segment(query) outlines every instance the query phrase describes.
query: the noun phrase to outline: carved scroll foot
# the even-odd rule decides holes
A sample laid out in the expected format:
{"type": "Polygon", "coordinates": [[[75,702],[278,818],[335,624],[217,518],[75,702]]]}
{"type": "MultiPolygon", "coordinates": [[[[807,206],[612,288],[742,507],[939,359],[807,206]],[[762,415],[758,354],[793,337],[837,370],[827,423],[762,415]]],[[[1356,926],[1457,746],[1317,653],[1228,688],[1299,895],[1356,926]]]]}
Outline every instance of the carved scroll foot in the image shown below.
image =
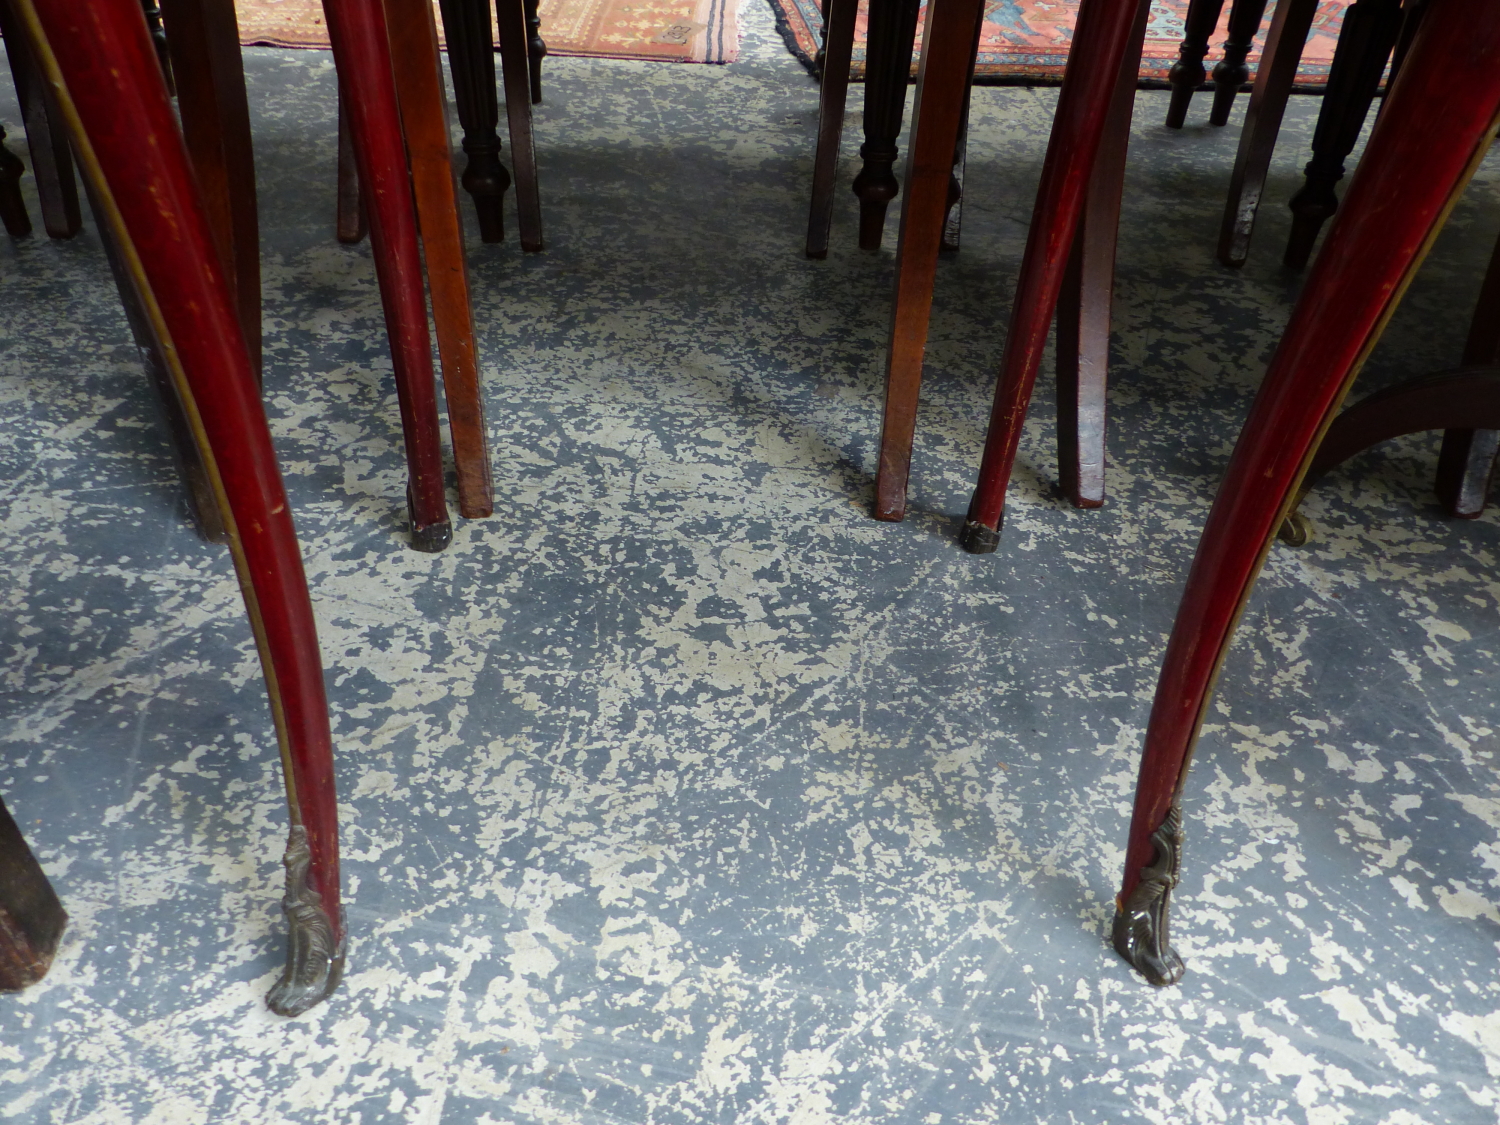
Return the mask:
{"type": "Polygon", "coordinates": [[[1113,943],[1115,950],[1153,985],[1165,986],[1177,983],[1184,974],[1185,965],[1169,944],[1168,917],[1171,890],[1178,884],[1182,842],[1180,809],[1174,805],[1152,837],[1156,852],[1153,864],[1142,870],[1140,882],[1125,903],[1118,907],[1113,926],[1113,943]]]}
{"type": "Polygon", "coordinates": [[[266,1000],[268,1007],[279,1015],[291,1017],[304,1013],[328,997],[336,988],[342,976],[345,963],[345,944],[342,939],[335,943],[332,925],[319,894],[309,886],[307,879],[311,858],[305,828],[295,824],[291,829],[283,862],[286,869],[286,890],[282,905],[289,927],[287,961],[281,978],[268,994],[266,1000]]]}

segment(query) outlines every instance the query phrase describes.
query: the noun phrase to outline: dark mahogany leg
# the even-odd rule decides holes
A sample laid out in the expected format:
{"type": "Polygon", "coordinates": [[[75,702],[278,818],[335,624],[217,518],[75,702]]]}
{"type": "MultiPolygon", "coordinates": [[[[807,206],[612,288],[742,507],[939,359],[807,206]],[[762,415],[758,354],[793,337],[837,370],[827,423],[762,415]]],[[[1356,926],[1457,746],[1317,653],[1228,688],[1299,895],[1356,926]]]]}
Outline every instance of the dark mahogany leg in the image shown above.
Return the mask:
{"type": "Polygon", "coordinates": [[[815,259],[826,259],[833,212],[838,155],[844,119],[848,84],[858,5],[858,0],[826,0],[824,44],[822,53],[818,137],[816,146],[806,247],[806,256],[815,259]]]}
{"type": "Polygon", "coordinates": [[[1006,491],[1029,401],[1061,290],[1065,268],[1078,229],[1125,57],[1131,50],[1139,7],[1149,0],[1086,0],[1079,13],[1037,195],[1020,274],[980,473],[960,541],[971,553],[989,553],[997,548],[1006,491]]]}
{"type": "Polygon", "coordinates": [[[229,522],[231,548],[265,670],[286,776],[292,823],[285,862],[289,879],[284,905],[290,928],[288,962],[283,977],[267,998],[274,1011],[294,1016],[324,999],[336,985],[344,962],[344,922],[340,899],[337,818],[330,733],[315,623],[288,504],[239,321],[137,0],[93,0],[86,6],[67,0],[18,0],[18,7],[50,83],[60,92],[60,107],[73,128],[79,163],[107,214],[121,254],[158,339],[229,522]]]}
{"type": "Polygon", "coordinates": [[[1102,507],[1105,496],[1106,399],[1116,244],[1141,50],[1149,8],[1142,4],[1120,72],[1069,266],[1063,284],[1057,311],[1057,435],[1060,487],[1075,508],[1102,507]]]}
{"type": "Polygon", "coordinates": [[[1338,202],[1334,187],[1345,174],[1344,162],[1356,142],[1401,28],[1401,0],[1357,0],[1345,12],[1312,144],[1313,155],[1305,169],[1306,182],[1289,203],[1294,219],[1283,262],[1292,269],[1305,267],[1322,224],[1337,210],[1338,202]]]}
{"type": "Polygon", "coordinates": [[[949,196],[954,152],[966,97],[969,58],[974,42],[974,29],[983,12],[983,0],[932,0],[927,9],[911,146],[908,154],[888,359],[886,393],[873,517],[894,522],[904,518],[916,415],[935,276],[949,196]]]}
{"type": "MultiPolygon", "coordinates": [[[[880,249],[888,204],[898,195],[900,185],[892,169],[898,154],[896,142],[901,130],[920,0],[870,0],[863,128],[865,139],[860,151],[863,164],[853,183],[853,190],[860,201],[859,247],[867,251],[880,249]]],[[[951,171],[951,149],[947,157],[951,171]]]]}
{"type": "Polygon", "coordinates": [[[1278,0],[1247,110],[1221,226],[1217,256],[1222,265],[1236,268],[1244,266],[1277,137],[1318,0],[1278,0]]]}
{"type": "Polygon", "coordinates": [[[0,126],[0,220],[11,237],[21,237],[31,234],[32,227],[20,189],[19,182],[25,170],[23,163],[4,145],[5,131],[0,126]]]}
{"type": "Polygon", "coordinates": [[[507,122],[515,173],[517,222],[522,250],[528,252],[538,252],[544,249],[538,177],[535,152],[531,103],[528,97],[528,61],[523,8],[520,0],[495,0],[502,74],[506,98],[507,122]]]}
{"type": "Polygon", "coordinates": [[[983,14],[975,25],[974,41],[971,48],[966,87],[952,167],[940,251],[955,254],[960,248],[962,214],[963,178],[965,173],[970,110],[975,69],[983,28],[983,14]]]}
{"type": "Polygon", "coordinates": [[[81,214],[72,158],[65,133],[51,103],[52,97],[40,72],[32,59],[18,20],[13,14],[8,0],[0,0],[0,29],[4,32],[5,45],[24,120],[44,226],[49,236],[58,239],[72,238],[81,228],[81,214]]]}
{"type": "Polygon", "coordinates": [[[432,316],[441,361],[457,475],[460,513],[469,518],[488,517],[493,511],[491,476],[473,321],[436,30],[429,0],[385,0],[405,137],[432,300],[432,316]]]}
{"type": "Polygon", "coordinates": [[[1226,126],[1239,88],[1249,79],[1249,70],[1246,61],[1263,18],[1267,0],[1234,0],[1229,19],[1223,57],[1213,70],[1215,88],[1210,118],[1210,125],[1226,126]]]}
{"type": "Polygon", "coordinates": [[[1434,0],[1297,304],[1243,429],[1205,526],[1171,634],[1146,735],[1114,932],[1116,950],[1154,984],[1171,984],[1183,970],[1167,939],[1167,911],[1180,860],[1180,798],[1192,749],[1217,671],[1274,533],[1287,513],[1319,439],[1456,196],[1490,145],[1500,104],[1500,69],[1491,64],[1500,51],[1500,5],[1475,6],[1463,0],[1434,0]]]}
{"type": "Polygon", "coordinates": [[[478,219],[481,240],[489,244],[504,241],[503,197],[512,180],[499,158],[501,142],[497,132],[498,107],[489,0],[441,0],[440,6],[457,109],[463,134],[462,147],[468,159],[460,182],[472,198],[478,219]]]}
{"type": "Polygon", "coordinates": [[[358,244],[367,234],[367,219],[360,191],[358,171],[343,96],[340,92],[336,96],[338,103],[338,139],[336,217],[336,236],[339,243],[358,244]]]}
{"type": "Polygon", "coordinates": [[[524,0],[527,35],[527,46],[530,101],[534,104],[540,104],[542,100],[541,76],[542,72],[542,62],[548,53],[547,46],[540,33],[541,22],[538,11],[539,0],[524,0]]]}
{"type": "MultiPolygon", "coordinates": [[[[1440,502],[1449,515],[1458,518],[1476,518],[1483,513],[1500,450],[1500,433],[1495,429],[1453,428],[1445,433],[1440,459],[1436,489],[1440,502]]],[[[1497,241],[1479,296],[1462,358],[1463,364],[1500,367],[1500,241],[1497,241]]]]}
{"type": "Polygon", "coordinates": [[[1168,77],[1172,90],[1165,125],[1169,128],[1182,128],[1193,94],[1204,82],[1207,76],[1203,61],[1209,49],[1209,41],[1218,22],[1222,9],[1223,0],[1191,0],[1185,16],[1185,34],[1179,49],[1179,57],[1170,70],[1168,77]]]}
{"type": "Polygon", "coordinates": [[[261,370],[261,301],[259,235],[254,163],[247,96],[233,0],[162,0],[184,134],[221,258],[224,263],[254,369],[261,370]]]}
{"type": "Polygon", "coordinates": [[[0,992],[19,991],[42,979],[49,969],[68,919],[56,894],[4,804],[0,802],[0,992]]]}
{"type": "Polygon", "coordinates": [[[328,28],[348,116],[392,354],[408,467],[407,499],[414,549],[430,552],[441,551],[452,541],[445,499],[435,384],[415,208],[401,126],[387,27],[381,0],[324,0],[328,28]]]}

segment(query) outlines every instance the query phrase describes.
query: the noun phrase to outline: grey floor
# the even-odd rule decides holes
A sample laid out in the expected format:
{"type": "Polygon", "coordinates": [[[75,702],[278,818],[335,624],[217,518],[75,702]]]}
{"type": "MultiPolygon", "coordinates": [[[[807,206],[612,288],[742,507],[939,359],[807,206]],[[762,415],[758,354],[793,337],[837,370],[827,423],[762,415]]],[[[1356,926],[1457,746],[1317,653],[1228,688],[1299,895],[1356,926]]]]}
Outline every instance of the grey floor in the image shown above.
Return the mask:
{"type": "MultiPolygon", "coordinates": [[[[50,977],[0,1004],[0,1120],[44,1123],[796,1123],[1480,1123],[1500,1115],[1500,795],[1495,760],[1500,521],[1445,522],[1432,503],[1433,438],[1407,439],[1360,458],[1315,493],[1311,547],[1275,549],[1219,688],[1186,798],[1188,849],[1175,926],[1190,972],[1179,987],[1153,992],[1106,945],[1137,755],[1166,630],[1209,500],[1298,284],[1276,263],[1317,102],[1294,102],[1251,265],[1232,275],[1210,252],[1238,128],[1162,130],[1163,94],[1141,94],[1122,237],[1108,507],[1077,513],[1056,497],[1049,376],[1028,422],[1001,551],[971,558],[953,543],[975,469],[1053,92],[990,88],[977,92],[962,254],[942,265],[909,518],[897,527],[868,520],[892,254],[860,255],[845,195],[827,263],[800,256],[817,91],[752,1],[742,62],[724,68],[552,59],[538,128],[549,251],[470,246],[500,506],[435,558],[404,547],[399,427],[368,249],[332,241],[334,71],[324,53],[247,51],[263,207],[268,405],[308,562],[333,703],[352,943],[347,981],[331,1002],[292,1022],[262,1006],[283,954],[278,902],[284,815],[263,687],[226,553],[194,539],[96,239],[0,241],[4,798],[24,824],[73,919],[50,977]]],[[[1370,366],[1364,386],[1453,364],[1500,217],[1500,162],[1483,169],[1370,366]]],[[[7,80],[0,121],[17,122],[7,80]]]]}

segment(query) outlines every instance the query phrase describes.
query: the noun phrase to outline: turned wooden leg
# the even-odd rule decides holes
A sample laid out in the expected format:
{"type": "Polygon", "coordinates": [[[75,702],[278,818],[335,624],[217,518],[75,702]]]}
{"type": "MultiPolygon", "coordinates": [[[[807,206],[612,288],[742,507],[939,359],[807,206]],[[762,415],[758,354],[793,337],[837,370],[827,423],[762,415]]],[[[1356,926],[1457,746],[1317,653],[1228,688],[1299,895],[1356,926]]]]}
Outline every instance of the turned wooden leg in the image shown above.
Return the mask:
{"type": "Polygon", "coordinates": [[[533,104],[540,104],[542,100],[541,76],[542,72],[542,62],[548,53],[547,46],[540,33],[541,22],[538,11],[539,0],[524,0],[527,35],[527,45],[530,100],[533,104]]]}
{"type": "Polygon", "coordinates": [[[451,526],[446,508],[435,385],[415,209],[401,125],[386,22],[381,0],[323,0],[327,24],[345,100],[392,355],[408,466],[407,500],[415,550],[438,552],[451,543],[451,526]]]}
{"type": "Polygon", "coordinates": [[[1239,89],[1249,78],[1249,69],[1246,61],[1263,18],[1267,0],[1234,0],[1229,19],[1223,57],[1213,70],[1215,88],[1210,118],[1210,125],[1221,126],[1226,125],[1239,89]]]}
{"type": "Polygon", "coordinates": [[[210,223],[231,290],[254,370],[261,371],[261,290],[258,217],[249,111],[233,0],[162,0],[181,121],[189,155],[207,206],[210,223]]]}
{"type": "Polygon", "coordinates": [[[338,106],[338,122],[336,204],[336,238],[340,243],[357,244],[363,240],[367,232],[367,219],[360,190],[358,170],[342,91],[336,94],[338,106]]]}
{"type": "Polygon", "coordinates": [[[436,30],[429,0],[385,0],[401,113],[432,300],[432,316],[441,361],[457,475],[460,513],[469,518],[489,517],[493,510],[491,475],[473,321],[436,30]]]}
{"type": "Polygon", "coordinates": [[[19,22],[7,0],[0,0],[0,25],[26,129],[32,169],[38,193],[44,226],[49,236],[58,239],[72,238],[81,228],[81,213],[72,159],[66,136],[43,77],[33,61],[19,22]]]}
{"type": "Polygon", "coordinates": [[[908,155],[889,345],[885,403],[873,517],[894,522],[904,518],[913,439],[933,290],[951,181],[953,158],[967,90],[969,55],[974,45],[974,29],[983,12],[983,0],[932,0],[927,9],[911,145],[908,155]]]}
{"type": "Polygon", "coordinates": [[[0,992],[19,991],[42,979],[49,969],[68,919],[56,894],[8,810],[0,802],[0,992]]]}
{"type": "Polygon", "coordinates": [[[1500,70],[1492,64],[1500,48],[1500,6],[1474,6],[1462,0],[1434,0],[1321,252],[1307,280],[1242,431],[1202,535],[1167,648],[1146,735],[1114,932],[1116,949],[1153,984],[1170,984],[1184,969],[1168,938],[1168,905],[1179,872],[1181,832],[1179,803],[1191,752],[1212,686],[1253,583],[1321,435],[1434,236],[1442,218],[1489,146],[1500,101],[1500,70]]]}
{"type": "Polygon", "coordinates": [[[1344,161],[1356,143],[1401,27],[1401,0],[1357,0],[1345,12],[1312,144],[1313,154],[1305,169],[1306,182],[1289,203],[1294,218],[1283,261],[1291,268],[1305,267],[1322,224],[1338,209],[1335,186],[1345,173],[1344,161]]]}
{"type": "Polygon", "coordinates": [[[528,252],[541,252],[544,248],[538,177],[535,152],[531,103],[528,97],[529,68],[523,7],[519,0],[496,0],[496,14],[509,135],[515,172],[517,222],[522,250],[528,252]]]}
{"type": "Polygon", "coordinates": [[[1223,265],[1238,268],[1245,262],[1280,126],[1316,8],[1317,0],[1278,0],[1247,110],[1221,226],[1216,256],[1223,265]]]}
{"type": "MultiPolygon", "coordinates": [[[[1456,518],[1477,518],[1484,511],[1500,448],[1500,432],[1495,429],[1476,429],[1471,426],[1449,429],[1445,434],[1440,455],[1436,487],[1440,502],[1448,514],[1456,518]]],[[[1465,366],[1482,365],[1500,368],[1500,241],[1497,241],[1480,292],[1461,361],[1465,366]]]]}
{"type": "Polygon", "coordinates": [[[337,984],[344,959],[344,922],[340,899],[337,822],[330,730],[314,619],[288,503],[236,311],[137,0],[92,0],[86,7],[67,0],[18,0],[18,7],[48,78],[65,98],[63,109],[83,130],[73,139],[79,162],[104,210],[189,418],[229,523],[230,543],[266,675],[286,776],[292,824],[285,862],[288,880],[284,906],[290,929],[287,969],[267,1000],[275,1011],[295,1016],[325,998],[337,984]]]}
{"type": "MultiPolygon", "coordinates": [[[[881,244],[887,208],[901,188],[893,171],[909,79],[920,0],[870,0],[863,127],[865,140],[859,152],[863,164],[853,183],[853,190],[860,201],[859,247],[865,250],[878,250],[881,244]]],[[[952,151],[948,155],[950,171],[952,151]]]]}
{"type": "Polygon", "coordinates": [[[460,182],[474,202],[482,242],[497,243],[504,240],[503,197],[511,182],[510,175],[500,160],[501,143],[497,130],[499,116],[489,0],[441,0],[440,6],[458,115],[463,134],[462,146],[467,158],[460,182]]]}
{"type": "Polygon", "coordinates": [[[1191,0],[1186,13],[1184,38],[1179,47],[1179,57],[1167,74],[1172,90],[1165,125],[1169,128],[1182,128],[1194,92],[1206,81],[1207,73],[1203,61],[1209,49],[1209,41],[1217,25],[1222,9],[1223,0],[1191,0]]]}
{"type": "Polygon", "coordinates": [[[21,237],[31,234],[32,227],[18,182],[26,170],[23,164],[4,144],[6,135],[4,129],[0,126],[0,220],[11,237],[21,237]]]}
{"type": "Polygon", "coordinates": [[[970,111],[975,70],[983,27],[982,13],[975,25],[974,42],[971,49],[964,97],[949,186],[940,250],[945,253],[956,253],[960,248],[962,214],[963,180],[965,172],[970,111]]]}
{"type": "Polygon", "coordinates": [[[1105,495],[1105,445],[1111,312],[1117,237],[1141,51],[1149,8],[1142,4],[1120,71],[1079,227],[1057,308],[1057,432],[1060,488],[1076,508],[1102,507],[1105,495]]]}
{"type": "Polygon", "coordinates": [[[1076,235],[1125,59],[1131,50],[1139,7],[1150,0],[1087,0],[1081,5],[1038,189],[1007,336],[982,464],[960,543],[971,553],[989,553],[997,548],[1006,491],[1029,401],[1061,290],[1064,272],[1076,235]]]}
{"type": "Polygon", "coordinates": [[[815,153],[810,207],[805,255],[814,259],[826,259],[833,211],[838,157],[845,112],[851,60],[859,0],[827,0],[821,66],[818,137],[815,153]]]}

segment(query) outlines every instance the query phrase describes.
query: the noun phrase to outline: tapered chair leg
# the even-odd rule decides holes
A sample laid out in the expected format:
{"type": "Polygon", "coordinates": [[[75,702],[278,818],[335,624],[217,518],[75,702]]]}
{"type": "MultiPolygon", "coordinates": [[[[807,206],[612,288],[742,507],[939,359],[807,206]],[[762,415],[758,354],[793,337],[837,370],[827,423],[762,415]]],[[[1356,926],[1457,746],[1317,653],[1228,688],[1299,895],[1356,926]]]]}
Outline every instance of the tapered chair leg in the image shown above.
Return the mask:
{"type": "Polygon", "coordinates": [[[530,103],[540,104],[542,100],[542,88],[541,83],[542,63],[548,52],[546,44],[540,33],[539,0],[524,0],[527,37],[527,45],[530,103]]]}
{"type": "Polygon", "coordinates": [[[16,1],[48,81],[59,91],[61,110],[74,128],[74,145],[82,168],[104,208],[191,422],[229,524],[231,548],[265,670],[285,771],[292,823],[285,863],[288,881],[284,907],[290,927],[287,969],[267,1000],[275,1011],[294,1016],[324,999],[336,985],[343,967],[345,935],[340,899],[337,819],[330,732],[314,618],[288,504],[239,321],[137,0],[94,0],[86,6],[66,0],[16,1]]]}
{"type": "Polygon", "coordinates": [[[1143,5],[1120,71],[1067,274],[1063,284],[1057,312],[1057,432],[1060,487],[1075,508],[1098,508],[1105,499],[1105,464],[1106,400],[1116,245],[1141,51],[1149,9],[1143,5]]]}
{"type": "Polygon", "coordinates": [[[960,130],[976,26],[983,14],[983,0],[934,0],[927,9],[911,145],[908,153],[887,368],[886,392],[873,515],[878,520],[898,521],[904,518],[907,486],[934,283],[950,194],[954,153],[960,130]]]}
{"type": "Polygon", "coordinates": [[[1278,0],[1247,110],[1224,211],[1217,250],[1218,261],[1227,266],[1237,268],[1245,262],[1280,126],[1316,9],[1317,0],[1278,0]]]}
{"type": "Polygon", "coordinates": [[[42,979],[49,970],[68,918],[56,894],[8,810],[0,802],[0,992],[19,991],[42,979]]]}
{"type": "Polygon", "coordinates": [[[541,252],[544,248],[538,175],[535,152],[529,80],[529,68],[524,11],[521,0],[495,0],[496,15],[506,106],[508,130],[515,173],[517,222],[522,250],[528,252],[541,252]]]}
{"type": "Polygon", "coordinates": [[[497,130],[499,116],[489,0],[441,0],[440,5],[459,120],[463,134],[462,146],[467,160],[460,182],[472,198],[478,220],[481,240],[490,244],[504,241],[503,197],[511,182],[511,176],[500,160],[501,143],[497,130]]]}
{"type": "Polygon", "coordinates": [[[345,100],[391,348],[408,468],[407,500],[414,549],[439,552],[452,541],[445,499],[435,384],[415,212],[382,0],[323,0],[329,34],[345,100]]]}
{"type": "Polygon", "coordinates": [[[1312,144],[1313,154],[1305,169],[1306,182],[1289,203],[1294,219],[1283,262],[1292,269],[1305,267],[1322,225],[1339,206],[1334,187],[1345,174],[1344,161],[1356,143],[1401,28],[1401,0],[1358,0],[1345,11],[1312,144]]]}
{"type": "Polygon", "coordinates": [[[1070,250],[1077,235],[1091,178],[1119,82],[1122,63],[1131,49],[1140,6],[1150,0],[1082,0],[1039,186],[1018,282],[982,464],[960,543],[971,553],[991,553],[998,545],[1005,495],[1029,401],[1061,289],[1070,250]]]}
{"type": "MultiPolygon", "coordinates": [[[[860,201],[859,248],[872,251],[880,249],[888,205],[899,193],[900,185],[893,171],[904,112],[920,0],[870,0],[863,126],[865,140],[859,152],[863,164],[851,187],[860,201]]],[[[952,151],[947,155],[951,169],[952,151]]]]}
{"type": "Polygon", "coordinates": [[[1263,18],[1267,0],[1234,0],[1229,19],[1223,57],[1213,70],[1215,88],[1210,118],[1210,125],[1221,126],[1226,125],[1239,89],[1249,79],[1249,69],[1246,61],[1263,18]]]}
{"type": "Polygon", "coordinates": [[[385,0],[404,129],[432,302],[433,322],[441,361],[457,475],[461,515],[472,518],[488,517],[493,509],[490,466],[473,321],[436,30],[429,0],[385,0]]]}
{"type": "Polygon", "coordinates": [[[1168,78],[1172,90],[1165,124],[1167,128],[1182,128],[1193,94],[1205,81],[1207,76],[1204,61],[1209,49],[1209,41],[1221,15],[1223,0],[1191,0],[1186,13],[1184,38],[1179,47],[1179,57],[1169,71],[1168,78]]]}
{"type": "Polygon", "coordinates": [[[40,72],[31,58],[20,25],[7,0],[0,0],[0,30],[4,35],[6,50],[23,116],[44,226],[49,236],[56,239],[72,238],[81,228],[81,213],[72,159],[65,133],[51,105],[52,97],[40,72]]]}
{"type": "Polygon", "coordinates": [[[1168,938],[1168,907],[1180,871],[1181,826],[1180,795],[1209,694],[1251,587],[1324,431],[1450,207],[1493,139],[1500,96],[1500,6],[1468,4],[1465,0],[1434,0],[1297,304],[1245,424],[1205,526],[1169,641],[1146,736],[1114,929],[1114,945],[1153,984],[1173,983],[1184,969],[1168,938]]]}
{"type": "Polygon", "coordinates": [[[858,0],[827,0],[821,70],[818,136],[815,153],[809,218],[805,252],[811,259],[824,259],[827,255],[832,220],[839,149],[844,120],[858,5],[858,0]]]}

